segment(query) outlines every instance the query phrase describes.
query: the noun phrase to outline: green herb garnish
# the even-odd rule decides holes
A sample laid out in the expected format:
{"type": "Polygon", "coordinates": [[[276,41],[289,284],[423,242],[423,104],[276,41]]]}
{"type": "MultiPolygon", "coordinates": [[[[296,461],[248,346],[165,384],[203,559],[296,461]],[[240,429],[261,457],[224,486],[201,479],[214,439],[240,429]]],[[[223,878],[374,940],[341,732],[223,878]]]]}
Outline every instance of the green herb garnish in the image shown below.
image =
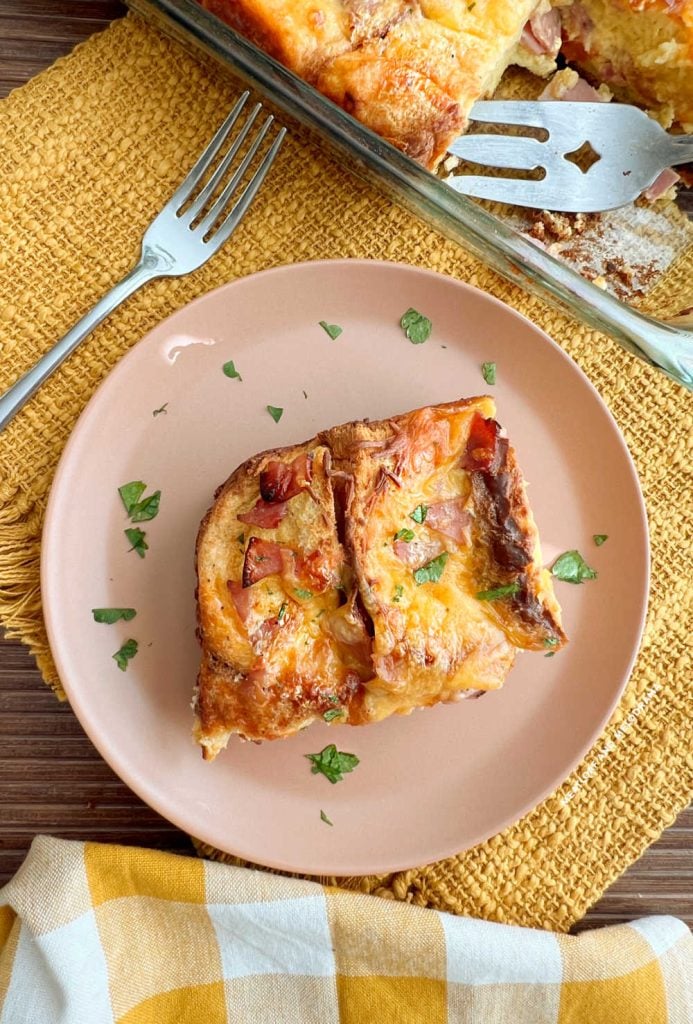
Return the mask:
{"type": "Polygon", "coordinates": [[[496,385],[496,362],[484,362],[482,365],[482,374],[486,383],[489,385],[496,385]]]}
{"type": "Polygon", "coordinates": [[[145,539],[146,533],[138,528],[127,528],[124,532],[131,546],[130,550],[134,550],[141,558],[145,558],[145,553],[149,547],[145,539]]]}
{"type": "Polygon", "coordinates": [[[419,504],[409,515],[410,518],[418,524],[423,524],[426,518],[429,507],[423,504],[419,504]]]}
{"type": "Polygon", "coordinates": [[[305,755],[312,763],[311,773],[316,774],[321,773],[333,784],[343,780],[343,775],[354,770],[359,763],[359,758],[351,753],[337,751],[336,744],[330,744],[318,753],[305,755]]]}
{"type": "Polygon", "coordinates": [[[148,521],[158,516],[161,495],[161,491],[156,491],[151,495],[136,504],[130,513],[130,518],[133,523],[148,521]]]}
{"type": "Polygon", "coordinates": [[[593,535],[593,540],[595,545],[599,547],[605,543],[608,539],[608,535],[599,534],[601,535],[593,535]]]}
{"type": "Polygon", "coordinates": [[[320,817],[322,821],[331,826],[333,826],[333,822],[329,819],[323,810],[321,810],[320,813],[320,817]]]}
{"type": "Polygon", "coordinates": [[[571,550],[560,555],[553,564],[551,571],[553,576],[565,582],[580,584],[586,580],[597,579],[597,572],[591,568],[577,550],[571,550]]]}
{"type": "Polygon", "coordinates": [[[496,600],[507,596],[511,596],[519,592],[521,586],[517,581],[494,589],[478,592],[475,596],[477,600],[488,601],[496,600]]]}
{"type": "Polygon", "coordinates": [[[236,539],[239,544],[243,545],[245,541],[245,536],[244,532],[242,532],[237,535],[236,539]]]}
{"type": "MultiPolygon", "coordinates": [[[[557,646],[559,642],[557,637],[546,637],[543,642],[545,647],[552,648],[557,646]]],[[[551,650],[543,656],[545,657],[553,657],[557,653],[553,650],[551,650]]]]}
{"type": "Polygon", "coordinates": [[[135,508],[146,488],[146,484],[141,481],[133,481],[118,488],[118,492],[128,515],[135,508]]]}
{"type": "Polygon", "coordinates": [[[413,572],[414,579],[419,586],[429,582],[437,582],[441,577],[446,563],[449,557],[449,552],[442,552],[441,554],[413,572]]]}
{"type": "Polygon", "coordinates": [[[168,402],[167,402],[157,409],[153,410],[152,414],[154,418],[155,417],[161,414],[166,414],[167,410],[168,402]]]}
{"type": "Polygon", "coordinates": [[[415,535],[414,531],[408,528],[401,528],[394,536],[394,541],[403,540],[408,543],[414,540],[415,535]]]}
{"type": "Polygon", "coordinates": [[[140,501],[147,485],[141,481],[133,481],[117,489],[131,521],[135,523],[154,519],[158,513],[161,495],[161,491],[157,491],[140,501]]]}
{"type": "Polygon", "coordinates": [[[339,699],[336,695],[332,694],[327,697],[328,701],[333,704],[335,704],[335,705],[339,703],[339,699]]]}
{"type": "Polygon", "coordinates": [[[242,377],[235,367],[233,359],[223,364],[222,370],[224,374],[228,377],[232,379],[237,379],[242,382],[242,377]]]}
{"type": "Polygon", "coordinates": [[[268,412],[275,422],[278,423],[281,418],[283,414],[284,408],[267,405],[266,408],[268,412]]]}
{"type": "Polygon", "coordinates": [[[393,603],[398,603],[403,595],[404,591],[404,587],[399,583],[395,588],[393,599],[393,603]]]}
{"type": "Polygon", "coordinates": [[[96,608],[92,610],[94,621],[98,623],[108,624],[112,624],[120,620],[129,621],[133,619],[136,615],[135,609],[131,608],[96,608]]]}
{"type": "Polygon", "coordinates": [[[339,325],[326,323],[328,322],[323,320],[318,323],[333,341],[342,334],[343,329],[339,325]]]}
{"type": "Polygon", "coordinates": [[[121,671],[125,671],[128,663],[137,653],[138,649],[138,645],[137,641],[133,639],[128,639],[112,657],[116,662],[121,671]]]}
{"type": "Polygon", "coordinates": [[[282,625],[286,617],[287,611],[287,603],[283,602],[279,610],[277,617],[278,624],[282,625]]]}
{"type": "Polygon", "coordinates": [[[324,712],[323,717],[326,722],[330,722],[339,717],[343,716],[345,712],[343,708],[336,707],[328,710],[324,712]]]}
{"type": "Polygon", "coordinates": [[[430,336],[432,329],[432,324],[431,320],[413,308],[409,308],[403,315],[400,321],[400,325],[404,331],[407,338],[414,344],[420,344],[426,341],[430,336]]]}
{"type": "Polygon", "coordinates": [[[299,599],[304,600],[309,600],[314,596],[312,591],[308,589],[302,588],[294,588],[294,592],[299,599]]]}

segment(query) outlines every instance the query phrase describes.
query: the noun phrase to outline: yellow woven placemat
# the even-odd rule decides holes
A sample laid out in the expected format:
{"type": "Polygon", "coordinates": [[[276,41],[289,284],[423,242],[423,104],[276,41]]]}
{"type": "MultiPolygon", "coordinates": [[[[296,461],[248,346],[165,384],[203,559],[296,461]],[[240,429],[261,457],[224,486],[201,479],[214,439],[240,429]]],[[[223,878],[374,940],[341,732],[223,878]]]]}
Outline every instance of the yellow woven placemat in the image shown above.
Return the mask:
{"type": "MultiPolygon", "coordinates": [[[[688,710],[690,609],[690,405],[686,393],[656,371],[635,360],[607,338],[585,328],[510,285],[454,245],[350,175],[325,153],[319,142],[295,130],[281,152],[279,163],[235,238],[210,264],[187,278],[150,284],[99,328],[0,437],[0,620],[31,647],[47,682],[61,690],[47,646],[39,593],[40,533],[48,490],[60,453],[84,404],[121,355],[158,321],[198,295],[230,279],[284,262],[345,256],[400,260],[433,268],[479,286],[526,313],[563,345],[597,386],[616,417],[637,463],[649,510],[653,552],[653,578],[650,614],[642,651],[625,696],[606,734],[560,791],[511,828],[477,848],[437,864],[387,876],[341,882],[381,895],[495,920],[566,931],[688,802],[693,774],[688,710]]],[[[36,360],[135,260],[142,231],[169,196],[230,105],[239,86],[218,68],[201,63],[132,15],[93,38],[0,104],[0,388],[4,389],[36,360]]]]}

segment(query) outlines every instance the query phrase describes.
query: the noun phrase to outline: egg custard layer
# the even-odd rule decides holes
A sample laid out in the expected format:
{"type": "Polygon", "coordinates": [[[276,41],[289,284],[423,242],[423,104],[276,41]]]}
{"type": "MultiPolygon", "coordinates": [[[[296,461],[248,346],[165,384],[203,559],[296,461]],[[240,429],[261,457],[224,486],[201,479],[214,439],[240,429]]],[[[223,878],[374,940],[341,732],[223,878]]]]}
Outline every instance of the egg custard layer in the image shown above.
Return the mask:
{"type": "Polygon", "coordinates": [[[233,733],[254,741],[289,736],[320,718],[335,724],[362,725],[443,701],[456,701],[501,687],[519,650],[558,649],[566,642],[549,572],[542,567],[538,535],[513,447],[496,421],[493,399],[484,397],[424,408],[380,422],[360,421],[336,427],[301,445],[265,452],[242,464],[219,490],[200,528],[197,544],[198,630],[203,655],[194,700],[196,737],[206,759],[213,759],[233,733]]]}

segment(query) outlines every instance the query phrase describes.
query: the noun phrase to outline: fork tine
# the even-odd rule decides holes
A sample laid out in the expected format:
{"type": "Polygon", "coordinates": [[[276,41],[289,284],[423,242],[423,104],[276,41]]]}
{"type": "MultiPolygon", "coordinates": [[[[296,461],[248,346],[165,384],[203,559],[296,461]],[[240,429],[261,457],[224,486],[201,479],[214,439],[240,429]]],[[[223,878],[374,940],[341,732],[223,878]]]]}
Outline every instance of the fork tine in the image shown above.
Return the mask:
{"type": "Polygon", "coordinates": [[[182,206],[211,164],[241,112],[249,96],[249,92],[245,91],[240,97],[227,117],[221,125],[186,177],[171,198],[168,205],[177,210],[182,206]]]}
{"type": "Polygon", "coordinates": [[[238,225],[252,202],[265,177],[276,157],[286,134],[286,128],[281,128],[272,144],[252,178],[215,234],[209,241],[216,249],[225,243],[238,225]]]}
{"type": "Polygon", "coordinates": [[[522,125],[530,127],[546,128],[544,116],[547,106],[551,105],[544,102],[526,101],[478,101],[472,108],[469,116],[469,120],[487,123],[492,123],[522,125]]]}
{"type": "MultiPolygon", "coordinates": [[[[582,189],[575,187],[567,188],[564,181],[562,188],[560,181],[555,184],[549,175],[541,180],[514,179],[469,175],[461,175],[446,179],[446,183],[454,190],[468,196],[519,206],[557,211],[588,212],[617,208],[629,200],[618,197],[605,206],[603,196],[591,194],[589,186],[582,189]]],[[[572,185],[584,184],[576,181],[572,185]]]]}
{"type": "Polygon", "coordinates": [[[535,139],[519,136],[511,137],[500,135],[473,134],[459,137],[449,148],[449,152],[468,161],[495,167],[522,169],[531,169],[541,165],[547,155],[546,144],[535,139]]]}
{"type": "Polygon", "coordinates": [[[228,183],[203,219],[194,227],[195,232],[200,232],[203,236],[210,230],[214,223],[223,212],[228,202],[244,175],[248,167],[258,150],[274,119],[272,115],[269,115],[256,135],[246,154],[228,183]]]}
{"type": "Polygon", "coordinates": [[[221,181],[246,138],[259,112],[262,108],[262,104],[258,102],[249,114],[241,130],[236,137],[232,145],[209,180],[201,191],[195,198],[184,214],[191,221],[201,213],[206,203],[212,195],[221,181]]]}

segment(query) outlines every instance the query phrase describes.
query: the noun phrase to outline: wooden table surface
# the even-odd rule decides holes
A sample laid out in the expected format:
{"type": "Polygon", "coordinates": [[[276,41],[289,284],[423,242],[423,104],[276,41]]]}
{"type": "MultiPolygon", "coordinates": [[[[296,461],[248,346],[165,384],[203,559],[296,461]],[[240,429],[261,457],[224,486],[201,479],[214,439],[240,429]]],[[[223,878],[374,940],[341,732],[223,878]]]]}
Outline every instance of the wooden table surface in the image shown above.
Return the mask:
{"type": "MultiPolygon", "coordinates": [[[[112,772],[90,743],[67,704],[59,704],[42,681],[28,652],[20,643],[0,638],[0,885],[17,870],[34,835],[47,832],[60,837],[142,845],[191,853],[190,839],[143,804],[112,772]]],[[[125,12],[120,0],[0,0],[0,97],[27,80],[77,43],[125,12]]],[[[693,926],[693,810],[689,809],[610,889],[575,929],[625,921],[647,914],[676,914],[693,926]]]]}

